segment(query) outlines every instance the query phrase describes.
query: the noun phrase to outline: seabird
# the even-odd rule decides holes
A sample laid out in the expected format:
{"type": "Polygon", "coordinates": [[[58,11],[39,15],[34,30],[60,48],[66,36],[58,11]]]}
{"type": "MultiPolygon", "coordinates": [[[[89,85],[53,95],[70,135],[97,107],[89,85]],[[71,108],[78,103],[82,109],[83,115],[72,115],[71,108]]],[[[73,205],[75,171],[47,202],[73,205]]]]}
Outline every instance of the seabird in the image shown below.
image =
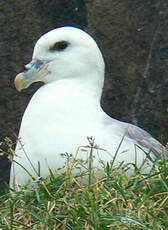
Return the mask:
{"type": "MultiPolygon", "coordinates": [[[[45,83],[36,92],[31,99],[24,113],[22,120],[17,144],[11,168],[10,177],[10,187],[17,188],[31,179],[31,174],[35,179],[39,176],[46,177],[50,174],[50,170],[55,171],[65,165],[66,158],[62,155],[68,153],[87,162],[90,153],[90,149],[87,137],[94,137],[93,160],[92,165],[94,170],[99,169],[103,163],[112,162],[116,164],[123,162],[130,165],[136,163],[139,168],[147,157],[146,153],[150,153],[150,157],[154,159],[161,154],[163,157],[165,149],[158,141],[145,131],[138,127],[131,124],[119,121],[108,116],[101,107],[100,102],[104,80],[104,62],[102,54],[95,41],[91,36],[82,30],[74,27],[67,26],[52,30],[40,37],[35,45],[32,60],[30,63],[25,66],[26,70],[15,77],[15,86],[18,91],[29,87],[32,83],[40,81],[45,83]]],[[[149,172],[152,166],[151,162],[147,160],[142,168],[142,172],[149,172]]]]}

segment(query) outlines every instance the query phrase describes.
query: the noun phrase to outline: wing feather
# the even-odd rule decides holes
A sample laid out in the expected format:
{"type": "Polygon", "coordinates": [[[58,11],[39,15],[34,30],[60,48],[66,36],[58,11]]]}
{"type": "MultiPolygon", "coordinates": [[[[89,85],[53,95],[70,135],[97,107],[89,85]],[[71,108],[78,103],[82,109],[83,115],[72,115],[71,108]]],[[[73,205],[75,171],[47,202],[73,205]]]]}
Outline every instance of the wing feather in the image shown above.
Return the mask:
{"type": "Polygon", "coordinates": [[[121,134],[122,133],[127,138],[131,139],[132,141],[133,142],[143,148],[143,147],[149,151],[150,151],[157,157],[164,158],[168,159],[168,152],[164,146],[157,140],[150,135],[149,133],[137,126],[133,125],[129,123],[119,121],[108,116],[107,116],[104,122],[112,127],[117,125],[118,127],[118,131],[119,129],[121,134]]]}
{"type": "Polygon", "coordinates": [[[166,149],[159,141],[152,137],[149,133],[138,127],[131,124],[124,123],[126,124],[124,124],[126,131],[126,136],[130,138],[135,140],[135,142],[141,146],[146,148],[150,151],[155,154],[156,157],[167,158],[168,158],[168,153],[166,149]]]}

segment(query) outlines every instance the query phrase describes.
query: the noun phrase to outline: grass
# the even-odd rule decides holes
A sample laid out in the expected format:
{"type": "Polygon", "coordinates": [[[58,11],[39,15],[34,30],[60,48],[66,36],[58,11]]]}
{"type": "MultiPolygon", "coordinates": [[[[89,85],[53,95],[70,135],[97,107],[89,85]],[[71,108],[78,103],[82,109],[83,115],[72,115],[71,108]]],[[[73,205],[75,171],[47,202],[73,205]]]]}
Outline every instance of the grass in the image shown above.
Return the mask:
{"type": "Polygon", "coordinates": [[[102,168],[103,173],[101,179],[92,173],[92,162],[89,158],[89,169],[84,174],[80,172],[73,175],[70,165],[65,172],[54,175],[51,170],[50,178],[47,179],[41,178],[37,181],[33,182],[32,186],[25,186],[19,191],[14,191],[12,196],[8,188],[6,194],[0,197],[0,229],[12,230],[21,229],[54,230],[58,229],[67,230],[104,230],[108,229],[113,230],[164,230],[168,229],[168,162],[165,160],[159,160],[152,170],[148,175],[143,175],[136,167],[134,175],[130,176],[126,175],[126,168],[123,163],[115,167],[108,164],[102,168]],[[83,179],[88,177],[88,181],[83,179]]]}

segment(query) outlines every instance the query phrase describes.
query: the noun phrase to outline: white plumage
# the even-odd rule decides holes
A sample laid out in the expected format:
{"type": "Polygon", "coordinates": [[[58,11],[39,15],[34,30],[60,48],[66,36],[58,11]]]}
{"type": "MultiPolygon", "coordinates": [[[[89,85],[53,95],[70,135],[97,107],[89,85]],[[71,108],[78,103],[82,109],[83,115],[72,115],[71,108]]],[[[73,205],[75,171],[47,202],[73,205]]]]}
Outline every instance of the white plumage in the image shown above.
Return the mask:
{"type": "MultiPolygon", "coordinates": [[[[124,135],[124,137],[116,158],[115,162],[135,163],[136,154],[139,167],[147,155],[137,146],[135,152],[135,144],[138,145],[146,151],[153,150],[152,156],[162,153],[163,147],[160,143],[143,130],[133,125],[110,118],[102,109],[100,105],[100,101],[104,80],[104,63],[102,55],[95,41],[88,34],[81,30],[73,27],[62,27],[51,31],[43,35],[36,43],[33,54],[32,62],[25,66],[27,70],[16,77],[15,82],[16,88],[20,91],[24,88],[26,88],[34,82],[43,81],[45,84],[36,91],[28,105],[23,116],[19,134],[19,140],[16,147],[16,155],[11,167],[10,184],[11,187],[22,185],[27,182],[30,177],[24,168],[25,168],[36,178],[39,165],[41,176],[46,177],[49,175],[49,167],[54,171],[64,165],[65,159],[59,154],[67,153],[75,155],[79,146],[88,146],[87,136],[93,136],[96,144],[109,152],[100,149],[94,151],[94,167],[101,167],[100,159],[105,162],[112,161],[116,151],[124,135]]],[[[88,158],[89,148],[87,151],[79,150],[78,157],[85,160],[88,158]]],[[[151,166],[147,165],[143,167],[144,172],[149,170],[151,166]]]]}

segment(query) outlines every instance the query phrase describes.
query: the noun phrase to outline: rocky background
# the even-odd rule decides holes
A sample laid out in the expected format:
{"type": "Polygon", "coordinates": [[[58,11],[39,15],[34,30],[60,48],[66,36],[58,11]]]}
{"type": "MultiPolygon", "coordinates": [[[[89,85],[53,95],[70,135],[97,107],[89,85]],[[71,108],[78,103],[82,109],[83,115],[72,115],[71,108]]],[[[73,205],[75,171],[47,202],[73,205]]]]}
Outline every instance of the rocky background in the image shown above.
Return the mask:
{"type": "MultiPolygon", "coordinates": [[[[89,32],[96,40],[104,55],[106,64],[106,77],[104,91],[102,99],[102,105],[105,111],[112,117],[138,125],[146,130],[159,140],[166,144],[168,137],[168,38],[168,2],[164,0],[100,0],[31,0],[27,1],[17,0],[13,1],[7,0],[1,0],[0,7],[0,30],[1,34],[0,39],[0,60],[1,64],[0,73],[0,140],[8,136],[15,142],[23,113],[31,97],[41,84],[34,84],[28,89],[19,94],[14,87],[13,82],[16,74],[23,71],[24,64],[28,63],[31,59],[33,47],[37,39],[43,34],[53,28],[66,25],[76,26],[89,32]]],[[[0,189],[2,193],[4,181],[8,182],[9,174],[9,163],[6,157],[4,156],[0,158],[0,189]]],[[[0,148],[5,151],[9,150],[6,144],[2,144],[0,148]]]]}

